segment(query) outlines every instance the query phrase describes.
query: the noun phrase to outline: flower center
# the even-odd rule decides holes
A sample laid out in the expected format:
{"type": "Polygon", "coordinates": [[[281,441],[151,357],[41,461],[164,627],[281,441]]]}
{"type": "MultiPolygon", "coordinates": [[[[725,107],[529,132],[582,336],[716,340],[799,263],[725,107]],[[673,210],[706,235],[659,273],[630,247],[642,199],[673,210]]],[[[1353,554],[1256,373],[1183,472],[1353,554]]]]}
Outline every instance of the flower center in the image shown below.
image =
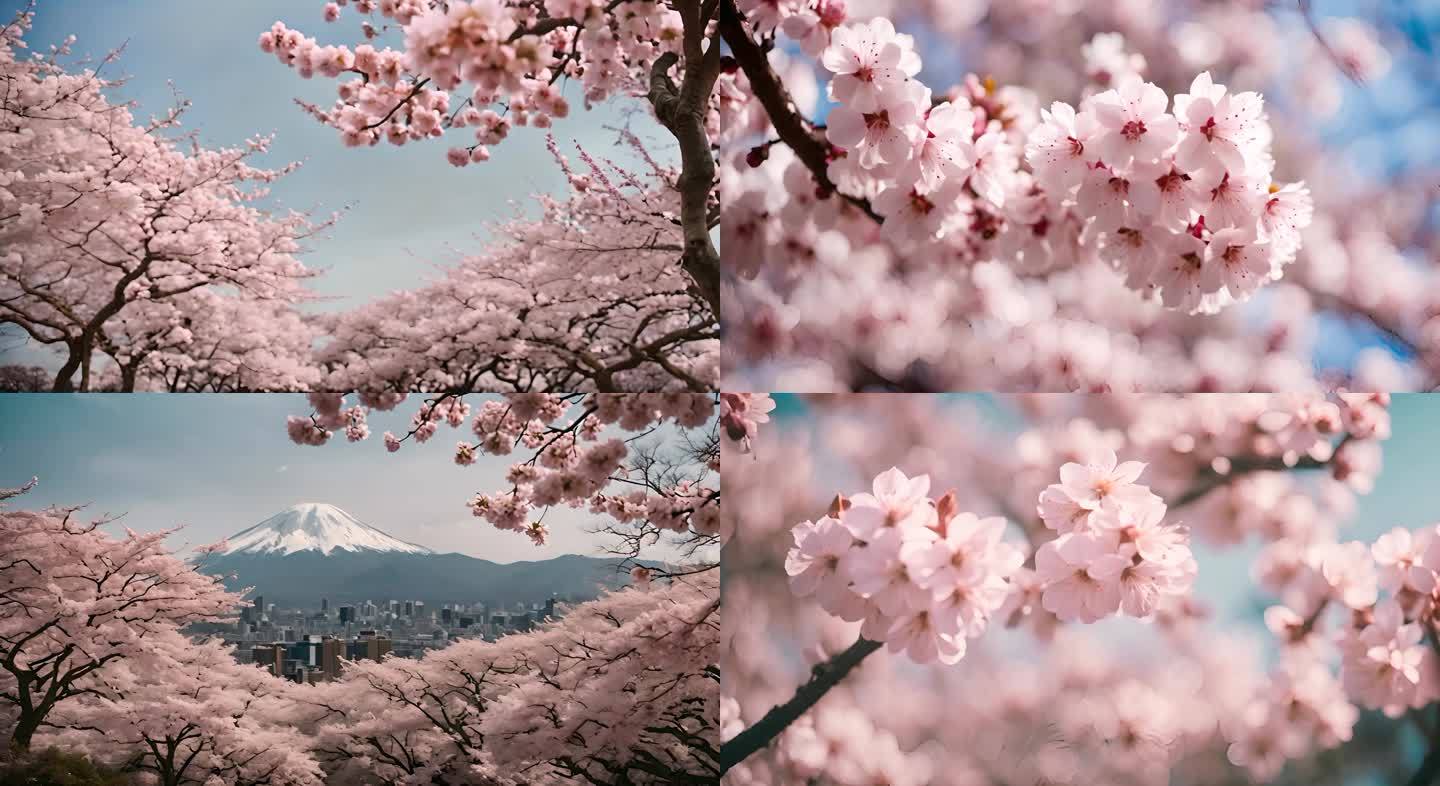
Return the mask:
{"type": "Polygon", "coordinates": [[[1121,130],[1121,134],[1128,140],[1132,142],[1136,141],[1146,133],[1146,127],[1143,121],[1133,120],[1125,123],[1121,130]]]}

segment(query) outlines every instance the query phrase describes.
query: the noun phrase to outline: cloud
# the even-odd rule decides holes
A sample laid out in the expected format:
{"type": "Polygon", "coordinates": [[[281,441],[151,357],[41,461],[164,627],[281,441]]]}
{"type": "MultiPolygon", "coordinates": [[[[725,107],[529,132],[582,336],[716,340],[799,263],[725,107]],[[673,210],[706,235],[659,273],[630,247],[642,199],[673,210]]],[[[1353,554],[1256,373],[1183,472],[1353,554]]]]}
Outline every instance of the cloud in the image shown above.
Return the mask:
{"type": "Polygon", "coordinates": [[[274,470],[278,473],[284,473],[289,469],[289,465],[281,465],[274,470]]]}

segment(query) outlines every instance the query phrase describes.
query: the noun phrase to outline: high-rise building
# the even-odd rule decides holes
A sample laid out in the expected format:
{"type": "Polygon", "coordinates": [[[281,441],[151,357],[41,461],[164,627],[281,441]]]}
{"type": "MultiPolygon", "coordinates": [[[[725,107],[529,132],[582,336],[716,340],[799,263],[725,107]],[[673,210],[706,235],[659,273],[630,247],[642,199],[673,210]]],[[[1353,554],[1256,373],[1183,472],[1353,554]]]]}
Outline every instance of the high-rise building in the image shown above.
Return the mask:
{"type": "Polygon", "coordinates": [[[257,664],[263,665],[273,675],[278,677],[283,676],[286,656],[286,649],[281,643],[252,647],[252,660],[257,664]]]}
{"type": "Polygon", "coordinates": [[[329,607],[329,603],[328,598],[322,598],[321,605],[321,609],[322,613],[328,613],[329,607]]]}
{"type": "Polygon", "coordinates": [[[388,636],[372,630],[361,631],[357,640],[350,643],[350,660],[366,659],[379,661],[392,651],[392,643],[388,636]]]}
{"type": "Polygon", "coordinates": [[[263,596],[257,596],[254,602],[255,616],[257,620],[263,618],[265,614],[265,606],[263,596]]]}
{"type": "Polygon", "coordinates": [[[544,609],[543,618],[550,619],[555,618],[555,600],[554,597],[547,599],[544,605],[544,609]]]}
{"type": "Polygon", "coordinates": [[[404,616],[408,618],[413,618],[415,609],[414,602],[408,600],[404,602],[404,616]]]}
{"type": "Polygon", "coordinates": [[[321,668],[327,679],[334,680],[338,678],[340,671],[340,658],[344,651],[344,642],[331,636],[324,636],[322,640],[321,668]]]}
{"type": "Polygon", "coordinates": [[[342,625],[355,621],[355,606],[346,605],[339,608],[339,620],[342,625]]]}

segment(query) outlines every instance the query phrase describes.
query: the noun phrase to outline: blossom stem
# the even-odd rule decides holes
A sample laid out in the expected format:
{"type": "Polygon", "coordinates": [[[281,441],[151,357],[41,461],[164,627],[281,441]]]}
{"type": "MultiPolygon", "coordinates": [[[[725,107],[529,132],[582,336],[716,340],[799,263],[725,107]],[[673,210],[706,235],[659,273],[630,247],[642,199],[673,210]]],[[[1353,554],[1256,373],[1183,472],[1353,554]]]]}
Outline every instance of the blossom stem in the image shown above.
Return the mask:
{"type": "MultiPolygon", "coordinates": [[[[720,21],[720,33],[747,79],[756,98],[764,108],[781,141],[793,150],[797,157],[810,171],[817,185],[827,193],[837,190],[828,175],[830,149],[828,143],[811,128],[806,128],[806,122],[796,110],[790,94],[774,71],[765,50],[749,36],[742,22],[742,16],[731,0],[722,0],[720,21]]],[[[867,200],[846,196],[846,200],[878,223],[882,220],[867,200]]]]}
{"type": "Polygon", "coordinates": [[[1193,503],[1212,491],[1226,484],[1237,477],[1254,472],[1265,471],[1287,471],[1321,469],[1327,467],[1335,454],[1352,438],[1347,434],[1336,446],[1330,459],[1320,460],[1306,457],[1291,465],[1287,465],[1279,458],[1258,458],[1250,457],[1233,459],[1229,471],[1223,474],[1207,468],[1199,475],[1194,485],[1170,503],[1170,507],[1177,508],[1193,503]]]}
{"type": "Polygon", "coordinates": [[[773,708],[754,724],[723,744],[720,753],[720,773],[724,772],[770,744],[792,723],[817,703],[825,694],[868,656],[882,646],[881,642],[869,640],[861,637],[846,650],[813,667],[808,681],[798,689],[790,700],[773,708]]]}

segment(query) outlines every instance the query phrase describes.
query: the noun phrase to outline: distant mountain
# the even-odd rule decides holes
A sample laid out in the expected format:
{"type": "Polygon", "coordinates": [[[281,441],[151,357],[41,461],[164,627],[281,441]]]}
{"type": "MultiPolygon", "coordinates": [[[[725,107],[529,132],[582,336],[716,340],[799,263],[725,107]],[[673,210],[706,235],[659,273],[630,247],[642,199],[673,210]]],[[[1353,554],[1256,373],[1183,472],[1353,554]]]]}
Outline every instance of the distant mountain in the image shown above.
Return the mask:
{"type": "Polygon", "coordinates": [[[330,505],[308,503],[291,508],[229,538],[227,550],[199,556],[194,563],[203,574],[224,576],[225,585],[232,590],[254,587],[253,594],[283,606],[318,607],[321,598],[328,598],[332,604],[367,600],[412,599],[434,604],[449,602],[485,602],[494,605],[536,601],[552,596],[592,598],[605,589],[628,583],[628,576],[617,569],[618,559],[568,555],[543,561],[499,563],[455,553],[441,554],[391,536],[330,505]]]}
{"type": "Polygon", "coordinates": [[[433,553],[429,549],[400,540],[362,522],[336,506],[320,503],[301,503],[293,506],[229,538],[225,554],[292,553],[303,551],[318,551],[327,556],[336,550],[355,552],[366,551],[426,554],[433,553]]]}

